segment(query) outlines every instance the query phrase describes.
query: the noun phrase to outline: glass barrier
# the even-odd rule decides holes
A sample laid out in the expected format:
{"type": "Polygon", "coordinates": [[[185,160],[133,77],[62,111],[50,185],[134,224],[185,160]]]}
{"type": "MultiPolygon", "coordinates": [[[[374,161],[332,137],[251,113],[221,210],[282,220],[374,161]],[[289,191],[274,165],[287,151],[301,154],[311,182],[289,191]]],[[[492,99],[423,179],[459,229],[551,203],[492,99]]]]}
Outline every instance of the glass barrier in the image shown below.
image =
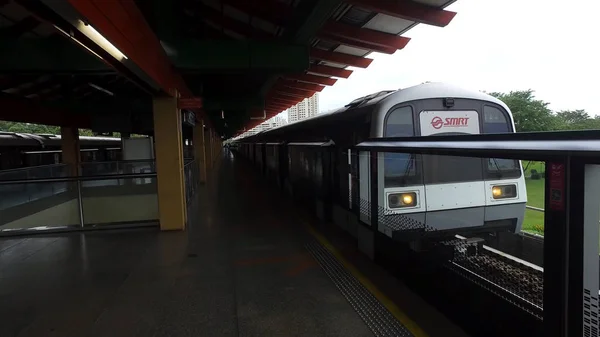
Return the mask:
{"type": "Polygon", "coordinates": [[[0,181],[0,233],[18,230],[35,229],[43,229],[67,226],[85,226],[142,222],[153,222],[158,220],[158,208],[156,174],[138,174],[122,175],[118,177],[104,176],[72,178],[53,178],[33,180],[29,179],[24,180],[0,181]]]}
{"type": "Polygon", "coordinates": [[[155,160],[143,160],[135,161],[122,161],[100,162],[91,162],[81,163],[81,175],[84,176],[110,175],[121,174],[131,174],[156,173],[155,160]]]}
{"type": "Polygon", "coordinates": [[[77,183],[72,181],[37,182],[33,181],[27,182],[26,181],[13,184],[6,184],[0,185],[0,232],[22,229],[38,229],[76,225],[80,223],[77,204],[77,183]]]}
{"type": "Polygon", "coordinates": [[[54,165],[47,165],[7,170],[0,171],[0,181],[12,180],[31,179],[39,179],[54,178],[65,177],[67,173],[67,165],[63,164],[56,164],[54,165]]]}
{"type": "Polygon", "coordinates": [[[197,190],[199,185],[199,168],[196,161],[189,161],[185,164],[184,169],[185,184],[186,202],[188,203],[191,201],[197,190]]]}
{"type": "Polygon", "coordinates": [[[122,224],[126,224],[155,221],[159,219],[158,207],[157,180],[156,176],[149,177],[127,177],[115,179],[106,179],[86,180],[81,183],[82,209],[82,213],[84,226],[90,226],[122,224]]]}

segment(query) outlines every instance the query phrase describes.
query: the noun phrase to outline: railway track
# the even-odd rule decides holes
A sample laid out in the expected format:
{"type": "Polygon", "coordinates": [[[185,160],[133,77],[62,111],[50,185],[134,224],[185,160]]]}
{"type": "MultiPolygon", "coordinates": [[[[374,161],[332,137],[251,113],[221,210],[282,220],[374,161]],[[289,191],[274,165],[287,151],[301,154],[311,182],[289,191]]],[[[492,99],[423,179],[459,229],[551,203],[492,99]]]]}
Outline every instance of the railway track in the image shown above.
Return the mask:
{"type": "Polygon", "coordinates": [[[524,261],[485,245],[474,246],[468,243],[465,237],[457,236],[457,239],[443,244],[455,246],[455,253],[453,259],[448,262],[447,267],[465,278],[495,294],[542,320],[543,310],[543,268],[524,261]],[[477,253],[472,253],[475,248],[477,253]]]}

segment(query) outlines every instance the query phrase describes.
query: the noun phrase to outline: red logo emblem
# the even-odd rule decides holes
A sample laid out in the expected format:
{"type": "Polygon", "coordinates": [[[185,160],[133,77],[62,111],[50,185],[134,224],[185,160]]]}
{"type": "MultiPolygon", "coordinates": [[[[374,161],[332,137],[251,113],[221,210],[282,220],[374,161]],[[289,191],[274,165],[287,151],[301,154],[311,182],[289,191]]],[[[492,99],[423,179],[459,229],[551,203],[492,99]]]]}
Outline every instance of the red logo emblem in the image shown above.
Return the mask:
{"type": "Polygon", "coordinates": [[[445,118],[445,121],[440,118],[440,117],[437,116],[432,119],[431,123],[432,127],[436,129],[440,129],[443,127],[461,127],[468,126],[468,122],[469,118],[467,117],[457,117],[445,118]]]}
{"type": "Polygon", "coordinates": [[[441,118],[436,116],[436,117],[433,118],[431,122],[432,127],[436,129],[440,129],[443,125],[444,124],[441,118]]]}

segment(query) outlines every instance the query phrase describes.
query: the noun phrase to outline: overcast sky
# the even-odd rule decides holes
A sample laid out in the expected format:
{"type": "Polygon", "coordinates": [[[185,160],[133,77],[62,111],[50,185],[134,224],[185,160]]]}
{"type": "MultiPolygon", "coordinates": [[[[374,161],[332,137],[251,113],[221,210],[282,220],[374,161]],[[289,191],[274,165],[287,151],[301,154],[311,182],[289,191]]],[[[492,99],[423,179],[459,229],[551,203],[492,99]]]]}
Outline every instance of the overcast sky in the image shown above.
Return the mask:
{"type": "Polygon", "coordinates": [[[355,71],[348,79],[340,79],[334,86],[325,88],[320,96],[320,112],[340,107],[355,98],[381,90],[403,88],[427,81],[441,81],[453,83],[478,90],[507,92],[511,90],[534,89],[537,97],[551,103],[551,109],[584,109],[593,115],[600,114],[600,45],[599,41],[600,23],[597,16],[600,11],[600,0],[572,0],[568,1],[550,0],[459,0],[447,8],[458,13],[452,22],[445,28],[434,27],[420,24],[403,35],[412,38],[406,48],[391,55],[373,53],[369,56],[375,59],[367,69],[349,68],[355,71]]]}

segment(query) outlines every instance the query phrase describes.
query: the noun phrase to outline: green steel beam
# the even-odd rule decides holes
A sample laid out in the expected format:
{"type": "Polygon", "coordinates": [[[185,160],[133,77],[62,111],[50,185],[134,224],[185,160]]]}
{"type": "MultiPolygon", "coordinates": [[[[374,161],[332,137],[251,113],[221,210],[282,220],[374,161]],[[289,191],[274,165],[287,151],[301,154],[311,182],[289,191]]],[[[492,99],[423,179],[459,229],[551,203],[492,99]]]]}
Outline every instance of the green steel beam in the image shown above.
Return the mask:
{"type": "Polygon", "coordinates": [[[297,14],[292,20],[289,27],[284,34],[283,38],[289,41],[293,41],[297,43],[307,44],[315,35],[318,31],[331,16],[342,2],[342,0],[313,0],[311,1],[302,1],[295,11],[297,14]]]}
{"type": "Polygon", "coordinates": [[[227,111],[237,110],[237,111],[241,110],[258,109],[264,109],[264,101],[261,97],[255,96],[251,96],[247,97],[230,97],[226,98],[212,97],[203,97],[203,109],[210,111],[219,111],[223,110],[230,117],[231,114],[228,114],[227,111]]]}
{"type": "Polygon", "coordinates": [[[88,72],[92,73],[97,72],[115,72],[92,54],[88,54],[79,47],[63,38],[50,37],[37,39],[30,38],[10,39],[0,39],[0,72],[5,73],[71,73],[88,72]]]}
{"type": "Polygon", "coordinates": [[[273,42],[222,40],[187,40],[173,45],[176,52],[171,58],[174,64],[183,71],[193,72],[198,71],[203,72],[240,71],[251,70],[296,72],[308,69],[309,65],[309,51],[306,46],[291,44],[285,44],[273,42]]]}
{"type": "MultiPolygon", "coordinates": [[[[287,27],[282,38],[287,41],[303,45],[307,45],[342,2],[342,0],[310,0],[306,1],[302,1],[298,7],[294,12],[294,16],[291,21],[288,28],[287,27]]],[[[273,75],[264,83],[260,89],[261,95],[265,96],[280,75],[273,75]]]]}
{"type": "Polygon", "coordinates": [[[155,29],[157,35],[162,42],[165,42],[170,45],[178,40],[178,36],[180,33],[180,20],[177,19],[178,2],[176,1],[152,0],[150,4],[152,7],[152,25],[155,29]]]}
{"type": "MultiPolygon", "coordinates": [[[[174,45],[176,52],[171,57],[175,66],[186,72],[211,73],[220,73],[226,71],[240,72],[251,71],[286,72],[300,72],[309,68],[309,52],[307,47],[299,45],[263,42],[206,40],[183,40],[174,45]]],[[[6,73],[11,72],[33,72],[74,73],[103,71],[108,72],[115,71],[93,55],[88,54],[73,43],[62,38],[28,39],[21,38],[0,40],[0,72],[6,73]]]]}

